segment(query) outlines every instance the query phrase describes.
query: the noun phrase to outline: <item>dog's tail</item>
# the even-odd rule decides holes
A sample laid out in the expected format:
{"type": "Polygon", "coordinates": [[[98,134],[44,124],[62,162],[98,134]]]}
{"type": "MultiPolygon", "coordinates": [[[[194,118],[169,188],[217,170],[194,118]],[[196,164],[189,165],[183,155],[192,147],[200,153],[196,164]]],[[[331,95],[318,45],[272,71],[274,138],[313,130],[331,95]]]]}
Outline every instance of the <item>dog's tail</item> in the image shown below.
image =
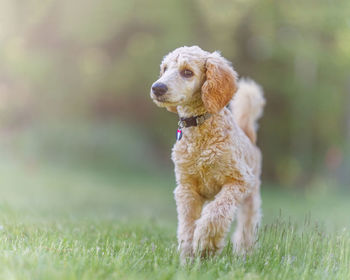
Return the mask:
{"type": "Polygon", "coordinates": [[[257,138],[257,131],[258,127],[257,120],[262,116],[265,103],[265,100],[263,95],[263,91],[260,85],[259,85],[250,79],[240,79],[238,86],[238,90],[235,95],[233,99],[230,103],[230,108],[233,113],[235,119],[240,127],[245,133],[254,144],[257,138]]]}

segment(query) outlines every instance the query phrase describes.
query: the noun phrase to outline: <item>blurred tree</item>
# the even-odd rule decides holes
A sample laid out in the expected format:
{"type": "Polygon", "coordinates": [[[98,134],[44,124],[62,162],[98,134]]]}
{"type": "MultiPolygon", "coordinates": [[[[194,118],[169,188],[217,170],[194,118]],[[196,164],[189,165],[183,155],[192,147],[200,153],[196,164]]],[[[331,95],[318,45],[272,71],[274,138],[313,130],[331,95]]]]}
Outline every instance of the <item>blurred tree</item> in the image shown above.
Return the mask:
{"type": "Polygon", "coordinates": [[[121,1],[110,0],[40,1],[1,0],[0,5],[0,123],[2,127],[13,127],[37,121],[48,122],[53,119],[68,120],[81,119],[85,121],[110,119],[123,122],[142,130],[149,146],[157,147],[158,155],[168,157],[169,146],[173,143],[176,116],[155,108],[149,97],[149,87],[158,75],[160,61],[166,53],[179,46],[196,44],[207,50],[222,50],[223,55],[232,61],[240,75],[252,77],[264,87],[267,100],[266,112],[262,120],[259,141],[264,153],[264,178],[286,185],[307,185],[319,171],[330,170],[326,160],[332,157],[330,151],[340,153],[339,167],[346,157],[343,153],[350,143],[350,23],[349,19],[350,1],[344,0],[335,2],[326,0],[297,1],[219,0],[143,1],[139,0],[121,1]]]}

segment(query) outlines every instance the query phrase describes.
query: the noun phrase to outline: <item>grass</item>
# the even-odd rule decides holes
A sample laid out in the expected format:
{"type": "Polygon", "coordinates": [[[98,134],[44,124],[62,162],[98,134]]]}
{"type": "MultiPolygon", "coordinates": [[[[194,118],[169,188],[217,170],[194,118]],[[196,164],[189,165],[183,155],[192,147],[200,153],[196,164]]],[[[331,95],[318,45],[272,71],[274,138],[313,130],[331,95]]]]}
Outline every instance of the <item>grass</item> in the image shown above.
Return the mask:
{"type": "MultiPolygon", "coordinates": [[[[165,178],[155,179],[151,176],[131,179],[127,174],[110,177],[63,167],[51,167],[46,165],[30,167],[22,162],[8,160],[0,165],[0,182],[2,196],[0,202],[0,278],[5,279],[261,279],[350,279],[350,238],[348,230],[338,227],[343,225],[349,226],[344,215],[335,222],[340,224],[316,224],[306,213],[322,208],[324,203],[321,197],[309,204],[311,208],[307,207],[309,200],[299,193],[289,193],[270,189],[263,192],[265,208],[265,222],[259,235],[259,246],[250,256],[242,257],[232,254],[230,243],[220,257],[203,261],[195,260],[193,264],[183,267],[179,265],[175,234],[176,226],[175,208],[171,192],[172,179],[165,178]],[[294,210],[302,206],[305,211],[303,215],[294,210]],[[282,207],[293,216],[280,213],[282,207]]],[[[330,197],[336,204],[332,212],[322,212],[325,219],[331,218],[334,213],[343,211],[348,206],[346,201],[338,197],[330,197]]]]}
{"type": "Polygon", "coordinates": [[[349,260],[350,246],[349,237],[346,233],[330,236],[325,236],[319,228],[306,226],[298,233],[299,229],[294,225],[280,221],[265,227],[260,235],[260,247],[251,255],[245,258],[233,255],[229,245],[220,257],[204,261],[197,260],[192,264],[185,267],[180,267],[176,250],[175,237],[172,229],[152,223],[113,223],[109,221],[93,222],[86,221],[74,222],[68,220],[42,224],[23,223],[15,219],[5,221],[1,242],[1,276],[5,279],[233,279],[349,279],[349,260]]]}
{"type": "MultiPolygon", "coordinates": [[[[206,260],[196,259],[192,264],[182,267],[179,263],[176,240],[176,214],[172,191],[174,184],[173,173],[163,170],[159,172],[151,168],[146,172],[124,171],[119,173],[100,167],[80,165],[69,159],[74,164],[67,164],[61,151],[53,155],[62,155],[58,164],[46,159],[34,160],[34,156],[24,153],[22,141],[18,140],[13,148],[19,153],[1,152],[0,165],[0,279],[187,279],[350,279],[350,225],[348,196],[336,194],[328,190],[301,192],[290,191],[264,186],[262,191],[263,199],[264,223],[260,230],[258,246],[252,254],[244,257],[233,254],[230,242],[220,256],[206,260]]],[[[106,150],[100,158],[104,160],[110,151],[106,150]]],[[[75,144],[68,148],[74,151],[79,145],[75,144]]],[[[89,143],[81,143],[90,149],[89,143]]],[[[108,161],[106,165],[112,165],[114,161],[108,161]]],[[[25,142],[35,144],[34,140],[25,142]]]]}

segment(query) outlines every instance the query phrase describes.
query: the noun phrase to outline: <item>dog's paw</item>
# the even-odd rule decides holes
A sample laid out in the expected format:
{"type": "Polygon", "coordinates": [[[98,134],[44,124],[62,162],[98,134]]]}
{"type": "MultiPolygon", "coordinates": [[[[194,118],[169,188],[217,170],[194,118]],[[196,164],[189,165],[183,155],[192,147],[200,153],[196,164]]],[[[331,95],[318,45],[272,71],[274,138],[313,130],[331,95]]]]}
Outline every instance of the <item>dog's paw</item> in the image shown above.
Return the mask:
{"type": "Polygon", "coordinates": [[[224,245],[223,234],[222,230],[213,222],[208,219],[201,218],[197,221],[193,241],[193,253],[201,255],[199,256],[205,257],[212,256],[218,253],[220,253],[224,245]]]}
{"type": "Polygon", "coordinates": [[[246,255],[252,252],[255,245],[255,243],[253,238],[254,237],[247,234],[245,236],[242,234],[236,232],[233,237],[232,239],[233,247],[233,252],[239,255],[246,255]]]}
{"type": "Polygon", "coordinates": [[[192,245],[192,241],[183,241],[179,243],[178,250],[180,254],[180,261],[182,265],[183,265],[191,261],[193,258],[194,257],[192,245]]]}

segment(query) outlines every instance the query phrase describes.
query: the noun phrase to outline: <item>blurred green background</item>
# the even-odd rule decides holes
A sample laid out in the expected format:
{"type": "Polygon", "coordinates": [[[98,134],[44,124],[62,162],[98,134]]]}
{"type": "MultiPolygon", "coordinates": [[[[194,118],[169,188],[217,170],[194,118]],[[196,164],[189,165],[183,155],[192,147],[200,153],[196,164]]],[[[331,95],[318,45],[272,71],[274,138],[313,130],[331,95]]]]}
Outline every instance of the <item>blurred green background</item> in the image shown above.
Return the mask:
{"type": "Polygon", "coordinates": [[[181,0],[171,1],[149,0],[0,0],[0,279],[178,279],[240,278],[251,279],[348,279],[350,208],[350,0],[311,0],[304,1],[258,0],[181,0]],[[149,96],[151,84],[158,78],[160,60],[170,51],[184,45],[197,45],[208,51],[220,50],[241,76],[249,76],[263,86],[267,102],[263,118],[259,122],[258,144],[263,153],[262,198],[264,215],[260,246],[252,258],[223,257],[212,263],[195,266],[189,270],[179,268],[176,250],[176,210],[172,192],[175,184],[170,152],[175,139],[178,116],[154,105],[149,96]]]}
{"type": "MultiPolygon", "coordinates": [[[[180,46],[198,45],[208,51],[220,50],[225,57],[232,62],[240,76],[249,76],[263,86],[267,101],[264,117],[260,120],[259,143],[264,155],[263,180],[267,188],[296,188],[306,190],[343,192],[349,189],[350,165],[350,2],[346,0],[277,1],[239,0],[235,1],[191,0],[168,1],[62,0],[0,0],[0,155],[3,166],[14,161],[25,165],[28,170],[36,170],[48,165],[61,166],[74,172],[81,169],[99,173],[110,178],[144,176],[166,176],[171,190],[174,183],[170,150],[173,145],[177,119],[176,115],[156,107],[149,97],[150,86],[158,76],[160,61],[165,54],[180,46]]],[[[19,173],[15,176],[27,176],[19,173]]]]}

